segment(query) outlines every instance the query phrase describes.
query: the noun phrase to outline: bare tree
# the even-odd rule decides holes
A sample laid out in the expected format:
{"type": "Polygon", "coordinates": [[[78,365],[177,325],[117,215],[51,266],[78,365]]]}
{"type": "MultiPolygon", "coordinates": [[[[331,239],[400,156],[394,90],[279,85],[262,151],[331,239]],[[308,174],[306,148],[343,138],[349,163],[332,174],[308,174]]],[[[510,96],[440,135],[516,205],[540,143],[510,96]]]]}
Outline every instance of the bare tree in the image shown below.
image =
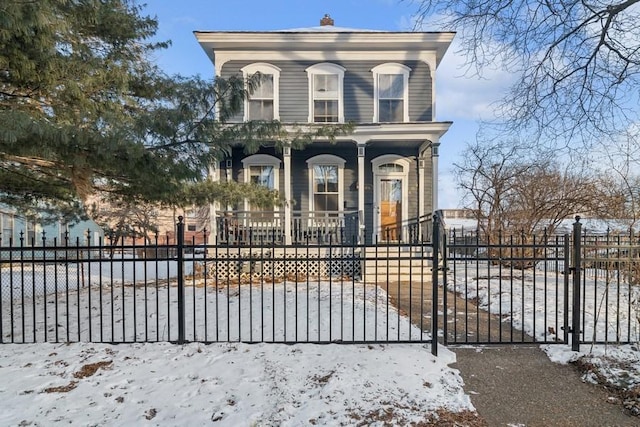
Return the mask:
{"type": "Polygon", "coordinates": [[[151,242],[153,237],[158,231],[158,206],[150,203],[127,201],[116,198],[107,198],[94,202],[89,211],[89,215],[97,224],[103,228],[109,237],[109,242],[115,246],[123,239],[130,238],[142,238],[147,244],[151,242]]]}
{"type": "Polygon", "coordinates": [[[597,176],[586,174],[562,167],[558,160],[546,154],[542,155],[513,143],[508,144],[493,142],[484,144],[478,143],[468,146],[462,154],[462,162],[454,165],[459,185],[466,193],[468,205],[475,212],[479,230],[491,241],[496,241],[500,232],[530,235],[544,231],[550,235],[554,232],[563,219],[579,213],[603,215],[609,209],[614,210],[621,201],[619,192],[601,186],[597,176]]]}
{"type": "Polygon", "coordinates": [[[640,130],[636,127],[622,137],[614,139],[609,139],[601,143],[598,150],[601,154],[598,158],[598,163],[593,166],[601,171],[601,180],[600,185],[603,191],[615,192],[621,201],[608,209],[608,216],[618,220],[620,227],[627,231],[636,229],[640,218],[640,146],[637,141],[640,130]]]}
{"type": "Polygon", "coordinates": [[[515,132],[531,131],[538,141],[575,147],[589,145],[596,139],[623,131],[640,119],[640,24],[640,0],[572,0],[564,1],[514,0],[417,0],[416,26],[421,27],[436,20],[438,26],[457,31],[469,67],[480,73],[488,66],[501,66],[519,76],[510,93],[501,105],[502,118],[508,129],[515,132]]]}

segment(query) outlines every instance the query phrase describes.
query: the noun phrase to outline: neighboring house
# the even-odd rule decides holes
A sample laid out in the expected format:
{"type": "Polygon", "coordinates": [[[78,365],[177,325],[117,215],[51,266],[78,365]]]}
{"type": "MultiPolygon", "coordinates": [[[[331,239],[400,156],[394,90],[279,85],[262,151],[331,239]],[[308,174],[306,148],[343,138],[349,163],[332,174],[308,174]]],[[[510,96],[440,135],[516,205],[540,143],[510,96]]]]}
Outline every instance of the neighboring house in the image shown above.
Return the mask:
{"type": "Polygon", "coordinates": [[[97,243],[99,238],[104,236],[103,230],[97,224],[90,220],[72,224],[62,222],[46,223],[36,220],[30,220],[19,214],[12,208],[3,204],[0,208],[0,237],[2,246],[9,246],[10,238],[12,246],[20,246],[21,240],[25,246],[31,246],[31,242],[37,246],[41,246],[43,242],[43,235],[47,245],[54,244],[54,238],[57,245],[65,245],[65,239],[68,238],[70,244],[74,244],[78,241],[82,245],[86,245],[88,237],[92,245],[97,243]]]}
{"type": "Polygon", "coordinates": [[[12,246],[19,246],[21,237],[24,241],[25,245],[38,235],[41,235],[41,227],[37,223],[28,220],[24,217],[15,213],[15,211],[10,207],[4,205],[0,205],[0,237],[2,246],[9,246],[10,242],[12,246]]]}
{"type": "Polygon", "coordinates": [[[318,27],[266,32],[231,31],[195,31],[196,37],[214,65],[216,76],[249,75],[259,72],[265,76],[262,84],[245,103],[243,111],[230,121],[263,120],[278,120],[286,125],[341,123],[354,123],[351,134],[339,137],[335,144],[318,139],[301,151],[264,146],[255,154],[246,156],[240,146],[212,171],[213,179],[256,183],[279,191],[288,204],[267,211],[254,209],[247,203],[233,208],[213,206],[212,225],[214,240],[220,242],[274,241],[287,244],[299,244],[307,242],[351,242],[408,241],[437,208],[438,186],[438,153],[440,139],[452,123],[435,120],[435,71],[455,35],[450,32],[392,32],[351,29],[334,26],[332,18],[325,16],[318,27]]]}
{"type": "Polygon", "coordinates": [[[474,210],[470,209],[441,209],[442,216],[444,225],[446,230],[455,230],[458,232],[475,232],[477,229],[477,222],[474,210]]]}

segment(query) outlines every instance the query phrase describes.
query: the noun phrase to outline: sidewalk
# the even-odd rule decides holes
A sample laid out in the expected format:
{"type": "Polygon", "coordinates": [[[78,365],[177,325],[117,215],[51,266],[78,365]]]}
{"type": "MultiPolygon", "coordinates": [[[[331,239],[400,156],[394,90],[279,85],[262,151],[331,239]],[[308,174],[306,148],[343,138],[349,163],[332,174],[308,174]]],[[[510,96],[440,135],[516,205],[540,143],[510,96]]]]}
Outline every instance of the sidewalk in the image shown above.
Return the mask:
{"type": "Polygon", "coordinates": [[[464,388],[480,416],[486,420],[489,426],[595,426],[640,426],[640,419],[624,414],[621,405],[607,403],[608,394],[604,389],[581,381],[578,371],[569,365],[562,365],[551,362],[539,346],[512,346],[486,347],[472,348],[448,348],[456,353],[457,361],[452,367],[459,369],[465,384],[464,388]]]}

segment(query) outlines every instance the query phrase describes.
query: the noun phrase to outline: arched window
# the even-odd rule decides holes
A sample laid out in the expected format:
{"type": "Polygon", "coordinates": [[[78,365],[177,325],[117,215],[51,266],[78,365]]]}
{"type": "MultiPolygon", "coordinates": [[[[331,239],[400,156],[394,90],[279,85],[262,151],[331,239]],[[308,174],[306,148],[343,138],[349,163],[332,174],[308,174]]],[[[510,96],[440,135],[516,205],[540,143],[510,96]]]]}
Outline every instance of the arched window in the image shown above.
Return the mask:
{"type": "Polygon", "coordinates": [[[324,154],[313,157],[307,160],[309,175],[309,211],[337,212],[341,210],[344,202],[344,184],[344,168],[345,160],[335,155],[324,154]]]}
{"type": "Polygon", "coordinates": [[[335,64],[329,63],[320,63],[307,68],[309,93],[309,116],[308,121],[311,123],[319,123],[344,122],[343,84],[345,68],[335,64]]]}
{"type": "MultiPolygon", "coordinates": [[[[244,182],[260,185],[272,190],[279,190],[279,171],[281,162],[278,158],[264,154],[257,154],[244,158],[242,161],[244,173],[244,182]]],[[[253,208],[246,201],[245,206],[245,210],[266,210],[263,208],[253,208]]]]}
{"type": "Polygon", "coordinates": [[[388,63],[376,66],[372,70],[374,81],[374,113],[373,122],[409,122],[409,117],[408,81],[411,69],[404,65],[396,63],[388,63]]]}
{"type": "Polygon", "coordinates": [[[252,120],[279,120],[279,79],[281,70],[277,67],[267,63],[253,63],[242,68],[243,75],[245,79],[258,72],[262,75],[261,83],[245,101],[244,118],[245,121],[252,120]]]}

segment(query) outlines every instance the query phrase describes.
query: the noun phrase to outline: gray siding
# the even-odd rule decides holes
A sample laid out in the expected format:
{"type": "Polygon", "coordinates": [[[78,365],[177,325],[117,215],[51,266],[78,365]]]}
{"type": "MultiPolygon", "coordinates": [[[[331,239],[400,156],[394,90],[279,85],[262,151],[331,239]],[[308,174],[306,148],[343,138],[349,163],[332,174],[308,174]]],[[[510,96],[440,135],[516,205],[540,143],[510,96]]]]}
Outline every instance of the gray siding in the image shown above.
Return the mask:
{"type": "MultiPolygon", "coordinates": [[[[331,63],[340,65],[346,68],[344,80],[344,100],[345,120],[360,123],[371,123],[373,116],[373,75],[370,70],[386,61],[335,61],[331,63]]],[[[305,69],[318,62],[312,61],[270,61],[269,63],[281,69],[280,82],[280,121],[288,123],[299,123],[308,121],[308,79],[305,69]]],[[[427,64],[417,61],[407,61],[403,64],[411,68],[409,83],[409,111],[410,121],[432,121],[432,111],[431,74],[427,64]]],[[[247,65],[257,62],[263,62],[258,58],[254,61],[230,61],[224,64],[221,75],[225,78],[241,73],[241,69],[247,65]]],[[[241,121],[243,116],[242,112],[229,121],[235,122],[241,121]]]]}

